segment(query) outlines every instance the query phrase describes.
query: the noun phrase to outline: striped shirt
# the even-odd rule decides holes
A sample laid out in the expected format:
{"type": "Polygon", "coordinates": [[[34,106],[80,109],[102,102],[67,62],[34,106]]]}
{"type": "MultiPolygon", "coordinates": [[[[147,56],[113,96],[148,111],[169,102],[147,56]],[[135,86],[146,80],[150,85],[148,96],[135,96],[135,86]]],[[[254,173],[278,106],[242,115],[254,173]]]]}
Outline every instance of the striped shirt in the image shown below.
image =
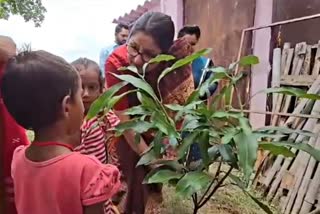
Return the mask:
{"type": "MultiPolygon", "coordinates": [[[[111,110],[107,114],[100,117],[95,117],[89,120],[85,120],[81,128],[81,144],[75,148],[75,151],[79,152],[86,155],[94,155],[97,159],[103,163],[108,163],[107,158],[106,143],[109,139],[109,135],[108,130],[117,126],[120,122],[119,118],[111,110]]],[[[113,205],[111,200],[108,200],[104,205],[104,214],[118,214],[117,208],[113,205]]]]}

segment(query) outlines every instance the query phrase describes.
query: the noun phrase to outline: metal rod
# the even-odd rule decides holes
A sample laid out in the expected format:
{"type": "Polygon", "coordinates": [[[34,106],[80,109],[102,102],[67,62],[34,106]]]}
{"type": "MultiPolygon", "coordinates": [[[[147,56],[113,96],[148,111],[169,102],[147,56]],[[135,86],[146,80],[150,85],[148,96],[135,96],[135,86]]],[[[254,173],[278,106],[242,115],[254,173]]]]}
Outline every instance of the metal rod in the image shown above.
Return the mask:
{"type": "Polygon", "coordinates": [[[253,113],[257,114],[274,115],[290,117],[308,118],[319,119],[320,119],[320,115],[318,116],[314,115],[302,114],[283,113],[277,112],[264,111],[252,110],[243,110],[243,111],[239,109],[233,109],[229,111],[236,112],[253,113]]]}
{"type": "MultiPolygon", "coordinates": [[[[246,32],[250,31],[254,31],[266,28],[274,27],[275,26],[288,24],[292,23],[299,22],[312,19],[319,18],[320,18],[320,13],[312,15],[297,18],[281,21],[272,23],[267,25],[263,25],[255,27],[251,27],[243,29],[242,32],[241,37],[240,44],[238,52],[238,56],[237,60],[238,62],[241,58],[242,51],[243,47],[244,39],[246,32]]],[[[237,74],[239,70],[239,66],[237,64],[235,71],[236,75],[237,74]]]]}

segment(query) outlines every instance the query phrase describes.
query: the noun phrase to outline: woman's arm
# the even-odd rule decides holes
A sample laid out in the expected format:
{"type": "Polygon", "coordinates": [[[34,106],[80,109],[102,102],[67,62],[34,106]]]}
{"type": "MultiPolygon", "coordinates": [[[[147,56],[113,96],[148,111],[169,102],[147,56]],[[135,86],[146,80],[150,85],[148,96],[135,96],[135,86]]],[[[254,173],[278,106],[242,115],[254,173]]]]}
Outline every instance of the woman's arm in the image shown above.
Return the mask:
{"type": "MultiPolygon", "coordinates": [[[[135,132],[131,130],[127,130],[129,131],[125,131],[124,134],[123,134],[126,140],[129,145],[136,153],[140,155],[144,153],[149,147],[148,146],[143,139],[144,138],[140,138],[140,143],[135,143],[135,132]]],[[[116,114],[119,118],[121,122],[121,123],[126,122],[130,120],[129,116],[123,114],[123,111],[115,111],[116,114]]]]}

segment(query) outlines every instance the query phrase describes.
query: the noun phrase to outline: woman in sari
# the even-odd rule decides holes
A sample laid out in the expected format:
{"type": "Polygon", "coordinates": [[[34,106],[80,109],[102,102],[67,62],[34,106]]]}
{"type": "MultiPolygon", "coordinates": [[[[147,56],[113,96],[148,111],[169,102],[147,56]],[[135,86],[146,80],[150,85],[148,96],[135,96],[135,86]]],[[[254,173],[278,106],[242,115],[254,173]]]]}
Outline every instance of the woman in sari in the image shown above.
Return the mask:
{"type": "MultiPolygon", "coordinates": [[[[1,192],[0,198],[6,200],[1,200],[0,209],[0,213],[13,214],[17,213],[15,206],[14,199],[13,182],[11,176],[11,165],[13,153],[16,148],[21,145],[26,145],[29,143],[24,129],[19,126],[11,116],[8,112],[2,100],[1,91],[0,92],[0,153],[0,194],[1,192]]],[[[16,46],[12,39],[8,37],[0,35],[0,89],[1,87],[1,82],[6,63],[7,63],[8,59],[16,54],[16,46]]]]}
{"type": "MultiPolygon", "coordinates": [[[[110,55],[106,63],[106,83],[108,88],[120,82],[121,81],[111,74],[133,74],[130,72],[120,71],[117,69],[134,64],[140,71],[146,62],[160,54],[169,54],[175,56],[177,60],[183,58],[191,53],[191,47],[188,42],[182,39],[173,42],[174,34],[174,25],[170,17],[164,14],[156,12],[149,12],[140,17],[132,27],[128,41],[126,45],[121,46],[110,55]]],[[[126,213],[144,214],[146,205],[155,199],[160,199],[156,202],[161,203],[161,187],[153,185],[143,185],[142,182],[148,170],[145,166],[136,166],[141,154],[147,150],[149,145],[152,141],[152,137],[144,135],[139,144],[135,144],[134,139],[135,132],[127,132],[124,135],[127,142],[119,142],[118,149],[120,160],[120,164],[126,178],[127,178],[128,190],[126,209],[126,213]]],[[[186,66],[169,74],[160,81],[160,90],[161,96],[165,104],[183,104],[194,89],[194,86],[191,67],[186,66]]],[[[165,63],[160,63],[158,64],[152,64],[147,67],[145,78],[157,94],[157,80],[163,70],[171,64],[165,63]]],[[[120,119],[123,122],[130,120],[129,116],[124,115],[123,111],[140,103],[135,94],[130,94],[122,99],[114,108],[120,119]]],[[[126,85],[119,93],[134,89],[133,85],[126,85]]]]}

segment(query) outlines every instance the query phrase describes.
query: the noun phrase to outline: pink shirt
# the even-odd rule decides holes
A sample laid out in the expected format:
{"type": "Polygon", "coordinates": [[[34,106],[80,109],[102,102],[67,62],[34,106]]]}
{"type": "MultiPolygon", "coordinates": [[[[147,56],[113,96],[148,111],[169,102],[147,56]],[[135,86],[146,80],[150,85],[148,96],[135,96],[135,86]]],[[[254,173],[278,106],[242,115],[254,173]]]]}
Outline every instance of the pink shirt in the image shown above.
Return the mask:
{"type": "Polygon", "coordinates": [[[15,199],[17,209],[19,214],[26,214],[30,213],[35,214],[83,214],[83,207],[103,202],[112,197],[118,190],[120,186],[120,174],[117,168],[112,165],[103,165],[94,157],[82,155],[76,152],[62,155],[44,162],[33,162],[27,159],[25,155],[26,146],[21,146],[16,149],[14,155],[12,165],[12,176],[14,181],[15,199]]]}

